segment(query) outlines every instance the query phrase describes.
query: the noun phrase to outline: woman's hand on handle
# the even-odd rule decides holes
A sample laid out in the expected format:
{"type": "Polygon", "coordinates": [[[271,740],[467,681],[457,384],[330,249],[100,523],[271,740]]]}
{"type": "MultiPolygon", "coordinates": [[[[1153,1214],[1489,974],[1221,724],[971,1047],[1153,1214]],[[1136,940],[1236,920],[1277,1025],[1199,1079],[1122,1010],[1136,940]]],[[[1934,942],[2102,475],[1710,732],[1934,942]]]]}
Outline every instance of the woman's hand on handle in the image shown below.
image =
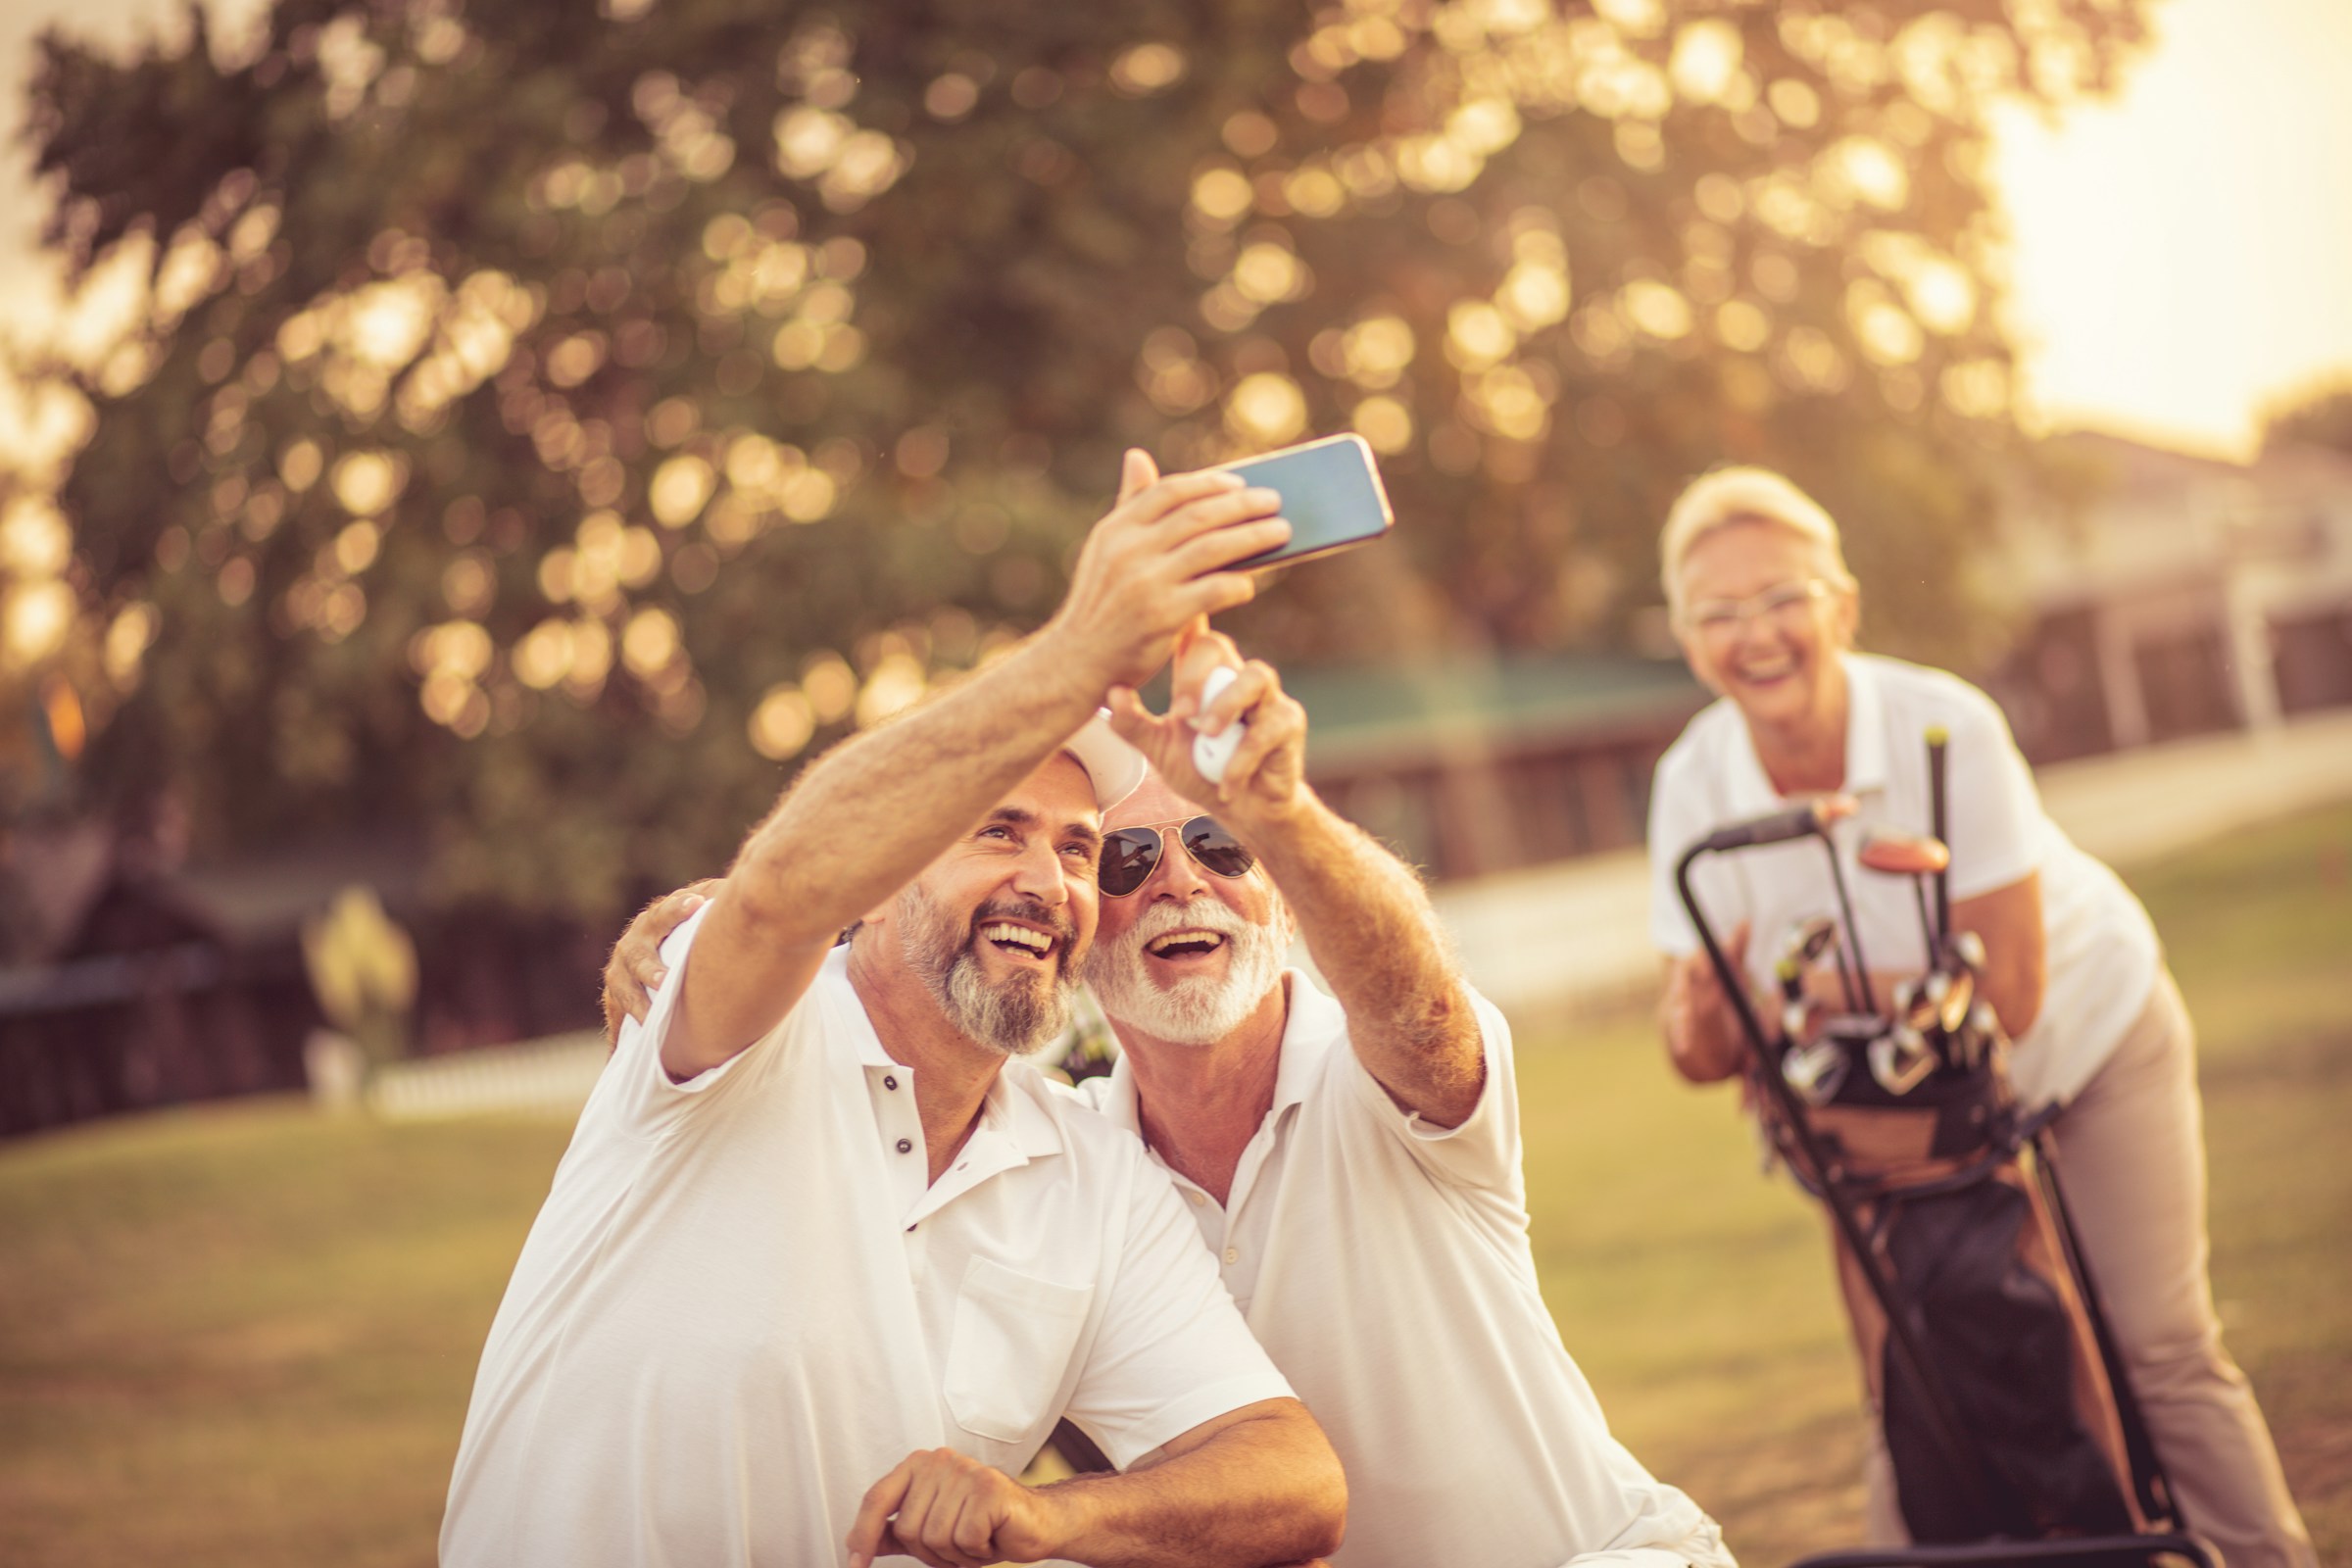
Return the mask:
{"type": "MultiPolygon", "coordinates": [[[[1715,1082],[1740,1071],[1750,1052],[1736,1010],[1704,949],[1668,961],[1665,991],[1660,1007],[1660,1021],[1671,1062],[1688,1080],[1697,1083],[1715,1082]]],[[[1732,930],[1722,947],[1736,974],[1740,972],[1750,933],[1749,923],[1742,920],[1732,930]]]]}

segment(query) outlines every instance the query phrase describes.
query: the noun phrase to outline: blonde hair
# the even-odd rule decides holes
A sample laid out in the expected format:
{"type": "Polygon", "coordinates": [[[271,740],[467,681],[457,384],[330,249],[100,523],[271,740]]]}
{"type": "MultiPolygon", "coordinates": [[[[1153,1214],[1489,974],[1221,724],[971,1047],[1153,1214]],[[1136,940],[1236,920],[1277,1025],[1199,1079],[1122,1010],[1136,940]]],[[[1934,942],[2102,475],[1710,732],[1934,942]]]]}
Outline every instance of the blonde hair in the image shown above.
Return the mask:
{"type": "Polygon", "coordinates": [[[1719,528],[1742,521],[1761,521],[1784,527],[1811,543],[1821,577],[1849,593],[1858,587],[1843,559],[1838,526],[1827,511],[1784,475],[1758,466],[1730,466],[1712,470],[1690,483],[1672,506],[1660,536],[1661,582],[1672,617],[1679,623],[1685,609],[1679,579],[1684,559],[1700,539],[1719,528]]]}

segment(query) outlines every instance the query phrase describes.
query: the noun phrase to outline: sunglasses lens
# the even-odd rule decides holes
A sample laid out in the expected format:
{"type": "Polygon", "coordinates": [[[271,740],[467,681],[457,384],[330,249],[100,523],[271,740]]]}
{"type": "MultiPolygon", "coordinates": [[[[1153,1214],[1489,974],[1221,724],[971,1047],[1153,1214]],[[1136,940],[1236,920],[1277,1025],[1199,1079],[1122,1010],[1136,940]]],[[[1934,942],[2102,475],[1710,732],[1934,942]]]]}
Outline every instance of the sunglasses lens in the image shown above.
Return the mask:
{"type": "Polygon", "coordinates": [[[1132,894],[1149,879],[1160,854],[1161,842],[1157,830],[1129,828],[1112,831],[1104,836],[1099,866],[1099,885],[1102,893],[1115,897],[1132,894]]]}
{"type": "Polygon", "coordinates": [[[1181,830],[1184,846],[1197,862],[1216,874],[1227,877],[1238,877],[1249,871],[1254,864],[1254,856],[1211,817],[1201,816],[1187,821],[1181,830]]]}

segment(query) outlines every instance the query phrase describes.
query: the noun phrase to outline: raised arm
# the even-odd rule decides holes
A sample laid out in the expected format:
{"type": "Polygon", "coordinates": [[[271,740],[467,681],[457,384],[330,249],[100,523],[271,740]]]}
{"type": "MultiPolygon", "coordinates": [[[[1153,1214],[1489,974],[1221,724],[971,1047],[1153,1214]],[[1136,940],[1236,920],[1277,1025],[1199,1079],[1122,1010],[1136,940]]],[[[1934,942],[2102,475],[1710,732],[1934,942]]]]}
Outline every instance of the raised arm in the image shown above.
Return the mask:
{"type": "Polygon", "coordinates": [[[1148,482],[1149,461],[1132,453],[1120,503],[1092,530],[1079,556],[1067,598],[1047,626],[1015,651],[916,711],[844,743],[805,771],[751,835],[712,896],[662,1052],[663,1066],[677,1079],[692,1077],[729,1059],[774,1025],[802,995],[840,931],[889,898],[1090,718],[1108,686],[1147,679],[1166,659],[1176,634],[1193,616],[1250,598],[1251,579],[1221,568],[1287,537],[1288,525],[1270,516],[1280,498],[1215,471],[1148,482]]]}
{"type": "Polygon", "coordinates": [[[868,1491],[848,1540],[852,1568],[864,1568],[879,1555],[902,1552],[929,1565],[968,1568],[1055,1557],[1099,1568],[1255,1568],[1321,1556],[1337,1547],[1346,1524],[1347,1487],[1341,1465],[1313,1417],[1295,1399],[1270,1399],[1240,1407],[1195,1427],[1166,1445],[1156,1461],[1122,1474],[1083,1476],[1033,1490],[950,1448],[913,1453],[868,1491]]]}
{"type": "Polygon", "coordinates": [[[1245,661],[1222,634],[1200,632],[1180,653],[1170,712],[1154,718],[1129,691],[1112,693],[1114,723],[1180,794],[1214,806],[1219,818],[1257,855],[1294,914],[1315,963],[1348,1014],[1352,1042],[1365,1067],[1398,1104],[1437,1126],[1456,1127],[1475,1110],[1484,1082],[1485,1054],[1468,990],[1418,876],[1369,836],[1329,809],[1303,779],[1305,713],[1267,663],[1245,661]],[[1192,768],[1190,719],[1208,671],[1220,665],[1239,669],[1238,677],[1200,716],[1210,733],[1246,718],[1249,733],[1215,786],[1192,768]]]}

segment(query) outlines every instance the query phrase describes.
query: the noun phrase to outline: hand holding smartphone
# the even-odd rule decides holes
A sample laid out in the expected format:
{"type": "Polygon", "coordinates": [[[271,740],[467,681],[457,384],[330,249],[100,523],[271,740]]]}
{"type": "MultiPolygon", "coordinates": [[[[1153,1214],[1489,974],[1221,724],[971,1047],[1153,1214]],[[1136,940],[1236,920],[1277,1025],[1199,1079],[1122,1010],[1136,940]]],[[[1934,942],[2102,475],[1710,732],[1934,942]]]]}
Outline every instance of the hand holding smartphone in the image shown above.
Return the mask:
{"type": "Polygon", "coordinates": [[[1349,432],[1216,466],[1238,474],[1252,485],[1274,490],[1282,496],[1281,515],[1292,524],[1292,537],[1284,546],[1237,562],[1233,569],[1259,569],[1323,556],[1382,537],[1395,523],[1370,447],[1360,435],[1349,432]]]}
{"type": "MultiPolygon", "coordinates": [[[[1235,569],[1259,569],[1317,558],[1383,537],[1395,523],[1370,447],[1360,435],[1349,432],[1220,466],[1254,485],[1274,490],[1282,497],[1281,514],[1292,524],[1292,538],[1284,546],[1235,563],[1235,569]]],[[[1192,756],[1197,770],[1210,783],[1222,783],[1225,765],[1239,748],[1248,726],[1238,721],[1216,736],[1199,735],[1192,756]]],[[[1230,669],[1218,668],[1205,680],[1200,703],[1204,710],[1235,677],[1230,669]]]]}

